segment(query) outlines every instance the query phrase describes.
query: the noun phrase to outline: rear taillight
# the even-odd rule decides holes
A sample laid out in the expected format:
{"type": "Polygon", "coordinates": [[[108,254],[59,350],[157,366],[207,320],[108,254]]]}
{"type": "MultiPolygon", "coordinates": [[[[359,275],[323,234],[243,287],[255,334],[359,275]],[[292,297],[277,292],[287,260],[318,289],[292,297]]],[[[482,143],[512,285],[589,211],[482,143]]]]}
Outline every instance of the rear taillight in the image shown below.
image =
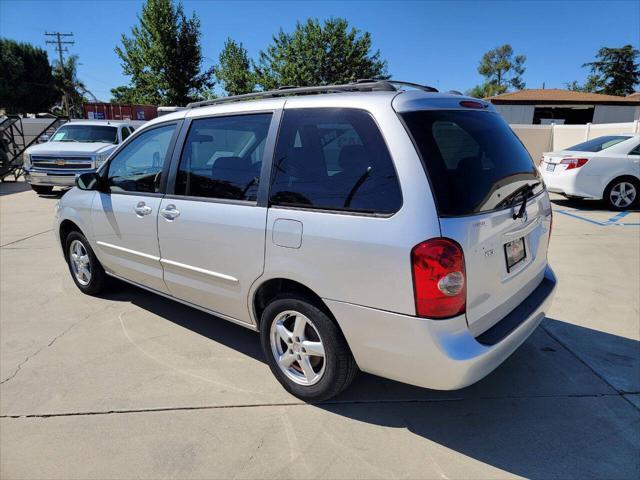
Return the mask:
{"type": "Polygon", "coordinates": [[[567,165],[566,170],[569,170],[579,168],[586,164],[588,162],[588,158],[563,158],[560,163],[563,164],[567,165]]]}
{"type": "Polygon", "coordinates": [[[462,249],[457,243],[452,240],[444,238],[435,238],[421,243],[414,247],[411,254],[416,312],[417,316],[437,319],[452,317],[464,313],[466,305],[466,286],[464,256],[462,249]]]}

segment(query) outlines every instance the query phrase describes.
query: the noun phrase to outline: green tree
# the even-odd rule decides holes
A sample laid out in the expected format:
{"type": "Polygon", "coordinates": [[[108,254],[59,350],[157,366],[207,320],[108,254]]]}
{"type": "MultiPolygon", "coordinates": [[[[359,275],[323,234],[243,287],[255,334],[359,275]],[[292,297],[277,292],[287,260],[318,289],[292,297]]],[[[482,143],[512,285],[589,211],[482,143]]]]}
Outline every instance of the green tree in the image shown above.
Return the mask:
{"type": "Polygon", "coordinates": [[[62,65],[57,61],[54,66],[53,71],[54,80],[56,87],[61,95],[67,98],[69,111],[64,113],[70,117],[79,118],[83,117],[83,103],[87,101],[87,97],[91,97],[96,100],[95,96],[89,91],[84,83],[78,77],[77,72],[77,68],[79,64],[77,55],[68,56],[62,65]]]}
{"type": "Polygon", "coordinates": [[[255,88],[256,84],[256,77],[253,71],[251,61],[246,50],[242,43],[238,43],[229,37],[225,43],[222,51],[219,56],[219,65],[215,67],[214,71],[217,80],[222,86],[228,95],[238,95],[252,92],[255,88]]]}
{"type": "Polygon", "coordinates": [[[286,33],[281,29],[266,50],[261,52],[256,70],[259,84],[264,90],[282,86],[305,86],[338,84],[365,78],[388,78],[386,61],[382,60],[379,50],[372,52],[372,40],[370,32],[362,32],[355,28],[350,28],[347,20],[340,18],[326,20],[321,25],[317,19],[309,19],[304,23],[298,22],[293,33],[286,33]]]}
{"type": "MultiPolygon", "coordinates": [[[[635,61],[640,55],[640,51],[631,45],[626,45],[620,48],[615,48],[603,47],[597,53],[595,61],[584,64],[583,67],[590,67],[591,73],[588,77],[585,85],[581,87],[582,91],[622,96],[627,95],[634,92],[635,88],[640,82],[640,65],[635,61]]],[[[571,83],[577,85],[576,81],[571,83]]]]}
{"type": "Polygon", "coordinates": [[[124,74],[131,77],[130,91],[117,87],[115,95],[126,94],[128,100],[137,103],[183,105],[201,96],[202,92],[212,87],[213,83],[210,79],[214,69],[202,70],[202,55],[200,41],[200,21],[194,12],[190,18],[186,17],[181,1],[174,5],[173,0],[147,0],[138,18],[140,25],[132,27],[131,36],[122,35],[122,47],[116,47],[115,52],[120,58],[124,74]]]}
{"type": "Polygon", "coordinates": [[[0,39],[0,106],[6,109],[10,113],[35,113],[49,111],[59,98],[54,81],[51,68],[46,51],[27,43],[21,43],[8,39],[0,39]]]}
{"type": "Polygon", "coordinates": [[[478,68],[478,72],[486,78],[482,85],[477,86],[470,90],[470,93],[478,97],[486,97],[504,93],[511,88],[520,90],[524,88],[525,84],[521,77],[525,71],[524,63],[527,58],[523,55],[514,55],[513,48],[508,43],[484,53],[478,68]]]}

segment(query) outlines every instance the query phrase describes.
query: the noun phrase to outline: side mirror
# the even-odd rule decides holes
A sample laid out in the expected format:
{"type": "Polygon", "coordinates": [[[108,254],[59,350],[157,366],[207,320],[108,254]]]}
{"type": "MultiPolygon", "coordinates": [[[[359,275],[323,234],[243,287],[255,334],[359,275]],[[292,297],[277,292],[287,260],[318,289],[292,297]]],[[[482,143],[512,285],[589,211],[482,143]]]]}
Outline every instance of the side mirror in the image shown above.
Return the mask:
{"type": "Polygon", "coordinates": [[[82,190],[102,190],[102,186],[103,180],[101,176],[96,172],[87,172],[77,176],[75,182],[77,187],[82,190]]]}
{"type": "Polygon", "coordinates": [[[49,141],[50,139],[49,135],[45,134],[43,134],[38,138],[37,143],[45,143],[49,141]]]}

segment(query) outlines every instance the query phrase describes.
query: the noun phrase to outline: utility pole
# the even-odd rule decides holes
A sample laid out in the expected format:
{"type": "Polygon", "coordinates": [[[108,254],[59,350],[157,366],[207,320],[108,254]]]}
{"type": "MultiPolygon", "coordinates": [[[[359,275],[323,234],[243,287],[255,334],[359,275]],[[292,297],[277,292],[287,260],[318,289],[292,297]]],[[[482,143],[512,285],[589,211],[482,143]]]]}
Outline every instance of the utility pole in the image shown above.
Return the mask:
{"type": "MultiPolygon", "coordinates": [[[[74,41],[70,40],[63,40],[63,38],[68,37],[73,37],[74,33],[49,32],[45,32],[45,36],[55,37],[55,40],[46,40],[46,44],[53,44],[59,55],[59,59],[61,72],[64,76],[64,65],[63,52],[68,52],[68,49],[63,45],[71,45],[75,43],[74,41]]],[[[69,93],[65,89],[63,96],[63,101],[67,117],[70,117],[69,97],[69,93]]]]}

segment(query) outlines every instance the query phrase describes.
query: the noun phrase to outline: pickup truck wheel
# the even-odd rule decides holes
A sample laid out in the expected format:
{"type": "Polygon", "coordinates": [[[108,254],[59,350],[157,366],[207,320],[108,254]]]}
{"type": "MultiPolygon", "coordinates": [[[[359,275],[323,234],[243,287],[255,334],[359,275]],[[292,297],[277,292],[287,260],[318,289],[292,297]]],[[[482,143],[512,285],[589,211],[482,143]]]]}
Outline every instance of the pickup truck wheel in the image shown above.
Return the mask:
{"type": "Polygon", "coordinates": [[[276,377],[288,392],[305,401],[316,402],[326,400],[338,394],[348,387],[355,377],[358,369],[346,341],[335,322],[324,312],[304,298],[292,297],[278,297],[265,308],[260,325],[261,344],[271,370],[276,377]]]}
{"type": "Polygon", "coordinates": [[[104,290],[107,282],[107,276],[85,237],[79,231],[72,231],[67,237],[65,243],[66,247],[65,251],[70,273],[75,284],[84,293],[90,295],[95,295],[104,290]]]}
{"type": "Polygon", "coordinates": [[[53,188],[53,186],[32,185],[31,184],[31,189],[37,193],[39,195],[48,194],[52,192],[53,188]]]}

